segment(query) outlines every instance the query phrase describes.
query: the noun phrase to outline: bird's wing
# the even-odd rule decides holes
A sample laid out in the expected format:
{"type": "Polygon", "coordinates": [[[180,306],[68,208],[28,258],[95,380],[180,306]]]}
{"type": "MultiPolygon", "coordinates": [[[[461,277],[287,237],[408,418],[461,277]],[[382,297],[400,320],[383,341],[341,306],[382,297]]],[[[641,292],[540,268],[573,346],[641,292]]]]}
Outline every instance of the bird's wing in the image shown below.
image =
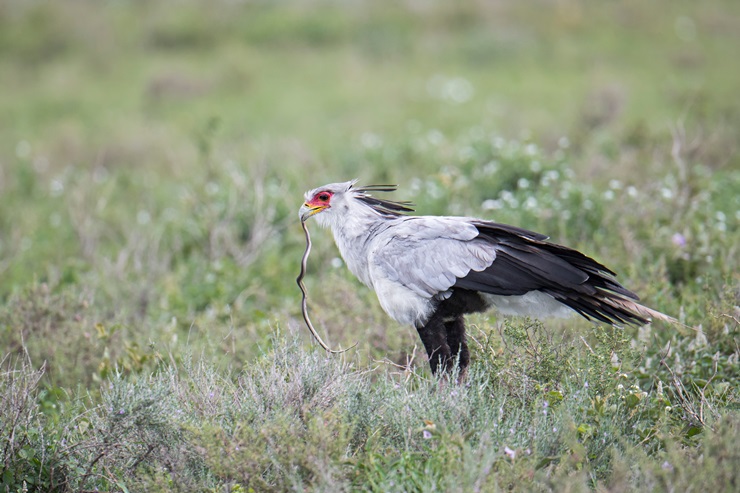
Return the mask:
{"type": "Polygon", "coordinates": [[[482,271],[492,265],[496,257],[495,249],[486,241],[478,238],[480,234],[477,228],[469,219],[461,218],[422,216],[399,218],[392,227],[386,229],[375,241],[370,254],[369,262],[372,276],[377,280],[388,281],[404,286],[420,297],[428,299],[449,289],[472,271],[482,271]]]}
{"type": "Polygon", "coordinates": [[[637,300],[636,295],[622,286],[614,279],[615,273],[600,263],[576,250],[553,243],[542,241],[547,238],[541,235],[535,236],[524,234],[519,230],[504,225],[476,219],[473,223],[479,233],[478,239],[487,242],[496,252],[496,262],[484,270],[472,272],[455,284],[458,287],[502,295],[520,295],[532,290],[574,290],[584,294],[594,294],[596,289],[609,291],[637,300]]]}
{"type": "Polygon", "coordinates": [[[461,278],[455,283],[455,287],[467,289],[505,296],[522,295],[531,291],[545,288],[566,287],[570,289],[579,289],[589,278],[589,272],[605,271],[611,273],[607,268],[574,250],[543,241],[548,237],[509,226],[481,220],[474,220],[473,224],[478,232],[477,240],[485,243],[496,252],[496,262],[482,270],[476,270],[461,278]],[[588,261],[578,263],[574,259],[588,261]]]}
{"type": "Polygon", "coordinates": [[[575,290],[583,294],[594,294],[597,288],[635,299],[636,295],[623,287],[614,279],[614,272],[595,260],[575,250],[553,243],[546,242],[547,236],[516,227],[470,218],[424,216],[403,218],[393,227],[386,230],[380,244],[376,246],[371,263],[382,268],[386,278],[406,285],[419,294],[429,297],[453,287],[468,289],[499,295],[521,295],[534,290],[575,290]]]}
{"type": "Polygon", "coordinates": [[[644,324],[652,317],[674,322],[672,318],[636,303],[637,295],[622,286],[615,278],[615,273],[597,261],[575,250],[534,237],[523,235],[507,226],[483,221],[472,222],[479,232],[478,238],[486,241],[496,250],[496,260],[491,266],[479,271],[472,271],[457,281],[454,287],[473,290],[491,294],[508,296],[525,294],[530,291],[544,292],[588,319],[595,319],[606,323],[629,324],[644,324]]]}
{"type": "Polygon", "coordinates": [[[369,261],[371,276],[385,285],[403,286],[406,290],[386,289],[378,295],[383,305],[394,305],[394,297],[410,291],[420,300],[428,300],[454,289],[466,289],[499,296],[521,296],[533,291],[543,292],[586,318],[609,323],[644,324],[652,317],[674,322],[672,318],[638,304],[636,295],[622,286],[615,278],[615,274],[601,263],[573,249],[545,241],[547,237],[524,229],[471,218],[429,217],[406,217],[398,219],[377,238],[371,250],[369,261]]]}

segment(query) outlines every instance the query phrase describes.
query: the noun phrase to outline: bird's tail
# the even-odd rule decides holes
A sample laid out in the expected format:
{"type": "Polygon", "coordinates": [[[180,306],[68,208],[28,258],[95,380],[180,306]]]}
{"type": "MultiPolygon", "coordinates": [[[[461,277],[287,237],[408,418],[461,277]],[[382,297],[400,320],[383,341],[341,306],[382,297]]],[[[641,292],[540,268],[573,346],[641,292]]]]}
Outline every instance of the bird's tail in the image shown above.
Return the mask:
{"type": "Polygon", "coordinates": [[[674,324],[681,324],[678,320],[670,316],[647,307],[629,299],[624,298],[620,296],[610,296],[603,294],[597,296],[601,302],[606,304],[612,307],[622,315],[620,318],[634,322],[639,322],[648,323],[653,320],[660,320],[674,324]]]}

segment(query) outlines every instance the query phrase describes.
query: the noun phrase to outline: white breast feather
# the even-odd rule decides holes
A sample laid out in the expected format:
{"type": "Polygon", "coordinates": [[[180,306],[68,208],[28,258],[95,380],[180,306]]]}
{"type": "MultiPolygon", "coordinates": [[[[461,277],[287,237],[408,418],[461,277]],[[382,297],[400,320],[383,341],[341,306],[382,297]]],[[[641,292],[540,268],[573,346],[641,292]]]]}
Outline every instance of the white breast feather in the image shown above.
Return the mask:
{"type": "Polygon", "coordinates": [[[375,290],[381,306],[388,315],[399,323],[413,325],[420,321],[425,321],[432,315],[433,305],[429,298],[422,297],[410,289],[400,284],[383,279],[376,279],[373,286],[375,290]]]}

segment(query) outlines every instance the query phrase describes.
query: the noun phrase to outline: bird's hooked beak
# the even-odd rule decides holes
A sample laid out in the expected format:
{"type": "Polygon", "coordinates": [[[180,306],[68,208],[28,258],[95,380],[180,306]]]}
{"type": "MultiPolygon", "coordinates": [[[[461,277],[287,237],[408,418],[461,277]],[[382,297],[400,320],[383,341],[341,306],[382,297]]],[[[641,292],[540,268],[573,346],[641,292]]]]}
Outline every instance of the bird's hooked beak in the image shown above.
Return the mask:
{"type": "Polygon", "coordinates": [[[328,205],[312,205],[306,202],[299,208],[299,215],[301,222],[305,222],[308,218],[328,208],[328,205]]]}

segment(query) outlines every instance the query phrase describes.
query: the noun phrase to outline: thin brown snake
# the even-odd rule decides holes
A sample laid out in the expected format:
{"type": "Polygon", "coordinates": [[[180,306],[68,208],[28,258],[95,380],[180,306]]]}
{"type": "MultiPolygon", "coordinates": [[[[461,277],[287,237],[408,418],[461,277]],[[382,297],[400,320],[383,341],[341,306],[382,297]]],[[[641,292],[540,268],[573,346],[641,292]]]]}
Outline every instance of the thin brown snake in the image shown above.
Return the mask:
{"type": "Polygon", "coordinates": [[[303,317],[308,328],[316,340],[323,349],[330,353],[335,354],[343,353],[355,347],[358,343],[354,344],[348,348],[341,350],[332,350],[321,338],[309,319],[307,308],[307,292],[302,280],[306,273],[307,260],[311,249],[311,241],[309,232],[305,221],[300,221],[305,234],[306,240],[306,249],[303,256],[301,264],[301,271],[296,281],[302,292],[302,311],[303,317]]]}

